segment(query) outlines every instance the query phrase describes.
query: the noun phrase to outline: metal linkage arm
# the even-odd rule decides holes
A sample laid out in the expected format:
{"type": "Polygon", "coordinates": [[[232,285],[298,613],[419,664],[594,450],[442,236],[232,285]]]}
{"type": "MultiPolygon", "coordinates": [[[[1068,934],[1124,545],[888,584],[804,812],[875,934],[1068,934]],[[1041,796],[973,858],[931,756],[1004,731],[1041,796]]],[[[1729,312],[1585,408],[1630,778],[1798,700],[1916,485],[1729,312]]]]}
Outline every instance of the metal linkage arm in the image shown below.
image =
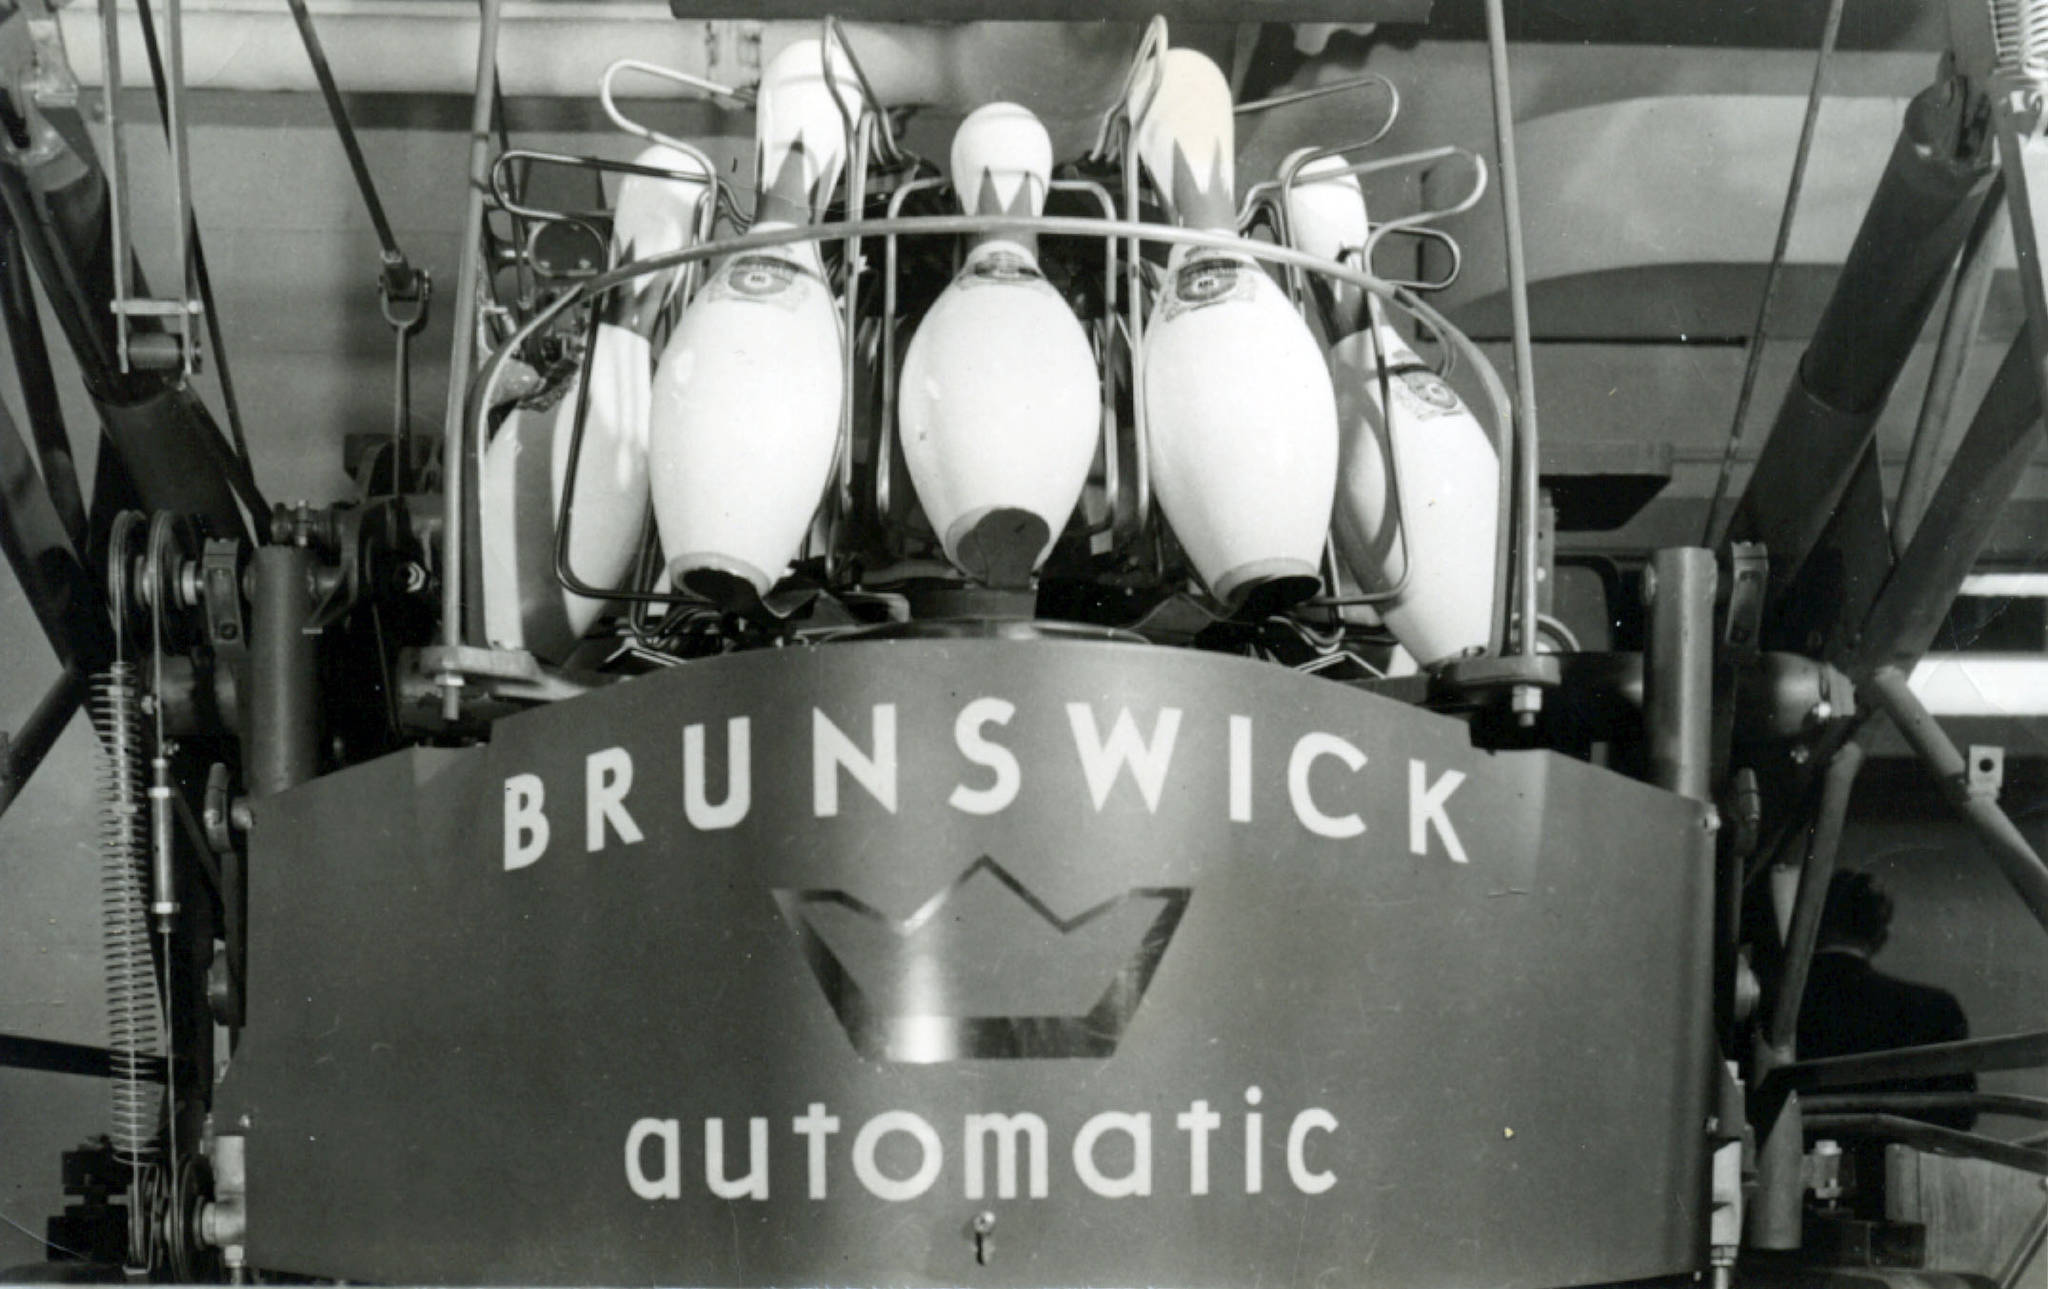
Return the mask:
{"type": "MultiPolygon", "coordinates": [[[[1728,539],[1763,542],[1770,551],[1773,600],[1783,606],[1838,506],[1871,441],[1878,415],[1950,274],[1993,179],[1992,150],[1976,126],[1979,106],[1960,79],[1950,76],[1917,96],[1840,276],[1731,521],[1728,539]]],[[[1781,638],[1773,614],[1765,623],[1765,647],[1804,648],[1808,642],[1781,638]]]]}
{"type": "Polygon", "coordinates": [[[1953,807],[1976,832],[1984,846],[2037,921],[2048,929],[2048,868],[1993,797],[1971,790],[1965,758],[1910,689],[1904,674],[1897,667],[1879,667],[1860,691],[1891,717],[1903,737],[1942,784],[1953,807]]]}

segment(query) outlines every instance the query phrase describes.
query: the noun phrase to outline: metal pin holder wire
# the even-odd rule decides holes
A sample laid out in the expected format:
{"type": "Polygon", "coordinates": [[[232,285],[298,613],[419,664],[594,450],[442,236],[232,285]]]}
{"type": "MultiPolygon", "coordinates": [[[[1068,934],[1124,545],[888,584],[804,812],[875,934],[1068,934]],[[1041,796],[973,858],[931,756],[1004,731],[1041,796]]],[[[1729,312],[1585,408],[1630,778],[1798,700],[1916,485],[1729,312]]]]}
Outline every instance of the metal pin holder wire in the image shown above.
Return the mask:
{"type": "MultiPolygon", "coordinates": [[[[841,101],[848,160],[842,220],[757,233],[701,149],[632,121],[613,101],[613,80],[626,71],[662,77],[733,103],[748,102],[746,92],[632,59],[608,69],[601,92],[606,111],[622,129],[700,160],[711,185],[691,246],[568,281],[503,338],[478,374],[466,448],[480,470],[500,387],[521,350],[572,312],[646,275],[681,269],[676,301],[685,309],[707,266],[736,254],[808,242],[841,247],[842,413],[835,468],[805,552],[835,590],[857,589],[843,556],[866,510],[882,549],[901,556],[908,532],[891,526],[900,484],[894,464],[901,239],[1005,233],[1102,240],[1104,312],[1091,337],[1104,374],[1102,458],[1106,513],[1085,528],[1091,542],[1109,533],[1113,551],[1152,552],[1151,570],[1162,573],[1152,502],[1142,366],[1148,292],[1143,247],[1189,245],[1246,255],[1275,269],[1305,315],[1317,306],[1311,282],[1347,286],[1417,322],[1475,376],[1502,461],[1501,532],[1509,533],[1514,490],[1506,485],[1517,426],[1506,386],[1476,345],[1421,297],[1454,281],[1462,261],[1455,240],[1432,224],[1476,205],[1488,184],[1484,161],[1469,150],[1443,147],[1387,158],[1352,159],[1384,138],[1398,111],[1399,97],[1381,77],[1366,77],[1245,107],[1257,110],[1367,86],[1384,87],[1390,103],[1387,119],[1364,139],[1296,156],[1273,181],[1252,187],[1242,207],[1239,236],[1141,220],[1145,186],[1129,139],[1156,85],[1156,53],[1165,48],[1164,21],[1156,19],[1141,41],[1116,104],[1102,120],[1089,160],[1119,166],[1122,200],[1093,180],[1058,180],[1051,189],[1082,197],[1103,216],[902,215],[911,198],[944,190],[930,167],[903,150],[835,21],[825,20],[824,58],[846,60],[862,102],[841,101]],[[1311,175],[1313,183],[1463,162],[1473,170],[1470,188],[1449,204],[1380,222],[1340,263],[1299,250],[1287,221],[1287,199],[1308,164],[1333,155],[1347,164],[1311,175]],[[1426,239],[1448,254],[1446,270],[1430,279],[1385,278],[1371,272],[1373,252],[1394,236],[1426,239]],[[881,408],[873,427],[860,425],[855,396],[863,321],[875,328],[881,408]],[[882,240],[880,317],[860,316],[864,241],[882,240]],[[1132,415],[1120,425],[1111,363],[1128,364],[1132,415]],[[867,217],[870,171],[886,173],[893,185],[880,217],[867,217]],[[856,498],[856,450],[865,437],[874,476],[866,498],[856,498]],[[1275,240],[1250,236],[1264,228],[1275,240]]],[[[653,647],[653,610],[676,615],[711,612],[703,601],[677,589],[661,589],[661,561],[651,524],[631,580],[617,589],[592,585],[571,566],[569,554],[589,398],[588,370],[597,311],[593,307],[556,516],[553,563],[556,580],[567,592],[625,604],[634,636],[653,647]]],[[[506,152],[493,170],[492,198],[509,216],[528,222],[577,221],[594,231],[604,212],[541,209],[518,201],[504,180],[513,165],[558,164],[657,177],[701,178],[627,163],[531,152],[506,152]]],[[[1404,593],[1408,568],[1404,538],[1401,580],[1388,589],[1314,599],[1309,606],[1333,610],[1384,603],[1404,593]]],[[[1505,559],[1491,637],[1498,651],[1508,634],[1505,559]]],[[[1384,407],[1388,366],[1375,341],[1384,407]]],[[[1326,584],[1334,590],[1334,554],[1326,549],[1326,584]]],[[[1389,487],[1399,496],[1399,480],[1388,452],[1389,487]]]]}

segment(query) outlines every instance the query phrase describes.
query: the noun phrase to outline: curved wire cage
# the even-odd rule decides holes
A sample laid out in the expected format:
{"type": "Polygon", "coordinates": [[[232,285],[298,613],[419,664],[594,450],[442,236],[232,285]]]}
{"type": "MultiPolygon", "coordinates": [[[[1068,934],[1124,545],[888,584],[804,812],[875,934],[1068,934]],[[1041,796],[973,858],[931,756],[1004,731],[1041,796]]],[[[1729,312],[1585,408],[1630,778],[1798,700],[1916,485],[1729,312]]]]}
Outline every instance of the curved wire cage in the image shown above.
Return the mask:
{"type": "MultiPolygon", "coordinates": [[[[653,273],[678,272],[683,309],[711,263],[734,255],[803,243],[836,246],[843,385],[836,461],[804,553],[832,590],[859,590],[861,570],[843,557],[856,535],[900,555],[908,537],[895,465],[897,345],[903,240],[1005,234],[1094,241],[1102,246],[1102,309],[1090,332],[1102,381],[1101,515],[1067,531],[1149,562],[1155,578],[1168,578],[1151,490],[1149,436],[1144,416],[1143,339],[1150,299],[1145,247],[1193,246],[1247,256],[1274,269],[1305,316],[1320,306],[1312,283],[1343,284],[1416,322],[1440,343],[1448,363],[1473,372],[1500,465],[1497,561],[1488,653],[1534,652],[1538,631],[1519,628],[1511,604],[1528,602],[1538,567],[1513,475],[1526,444],[1506,387],[1480,349],[1421,297],[1455,279],[1460,261],[1456,241],[1430,224],[1476,205],[1487,187],[1485,162],[1468,150],[1444,147],[1390,158],[1354,159],[1385,136],[1399,110],[1399,96],[1382,77],[1364,77],[1329,90],[1381,87],[1389,98],[1386,120],[1360,140],[1296,153],[1275,178],[1246,192],[1236,235],[1141,220],[1145,188],[1129,138],[1155,54],[1164,47],[1163,21],[1148,30],[1128,73],[1126,91],[1103,120],[1090,160],[1121,162],[1121,200],[1092,179],[1056,179],[1050,187],[1100,211],[1099,216],[903,215],[911,198],[945,189],[935,169],[902,148],[835,22],[825,20],[824,61],[845,58],[863,100],[850,106],[839,96],[848,160],[843,208],[849,218],[758,232],[702,150],[632,122],[613,102],[613,81],[620,70],[665,75],[665,70],[625,59],[606,72],[604,109],[628,133],[676,148],[701,166],[708,189],[691,245],[573,280],[501,338],[476,378],[464,446],[479,476],[501,385],[527,343],[587,310],[565,475],[554,503],[553,574],[561,590],[626,606],[634,634],[647,644],[647,611],[707,606],[680,589],[657,589],[661,564],[651,519],[633,572],[621,586],[596,585],[572,566],[570,554],[592,381],[589,372],[603,297],[653,273]],[[1461,160],[1472,169],[1469,190],[1454,203],[1377,223],[1365,243],[1337,262],[1298,249],[1288,222],[1288,199],[1297,186],[1461,160]],[[1447,269],[1433,279],[1401,280],[1370,272],[1374,250],[1392,235],[1420,238],[1441,247],[1447,269]],[[863,316],[864,241],[882,240],[880,300],[863,316]],[[863,364],[880,389],[879,410],[863,424],[857,390],[863,364]],[[864,455],[872,469],[866,495],[858,495],[856,461],[864,455]],[[869,200],[870,172],[883,175],[888,196],[869,200]],[[1303,168],[1327,157],[1344,163],[1304,177],[1303,168]],[[876,337],[875,350],[861,354],[861,336],[876,337]]],[[[599,212],[543,210],[520,202],[504,180],[512,164],[536,160],[653,177],[686,177],[633,163],[507,151],[492,173],[492,203],[517,219],[588,221],[599,212]]],[[[1306,603],[1342,624],[1341,610],[1398,600],[1412,568],[1399,525],[1400,580],[1371,592],[1340,594],[1335,551],[1325,542],[1323,595],[1306,603]]],[[[1381,407],[1390,406],[1388,358],[1373,336],[1381,407]]],[[[1402,493],[1393,452],[1379,445],[1397,511],[1402,493]]],[[[708,95],[744,103],[745,92],[687,77],[708,95]]],[[[463,541],[479,541],[480,513],[473,499],[465,514],[463,541]]]]}

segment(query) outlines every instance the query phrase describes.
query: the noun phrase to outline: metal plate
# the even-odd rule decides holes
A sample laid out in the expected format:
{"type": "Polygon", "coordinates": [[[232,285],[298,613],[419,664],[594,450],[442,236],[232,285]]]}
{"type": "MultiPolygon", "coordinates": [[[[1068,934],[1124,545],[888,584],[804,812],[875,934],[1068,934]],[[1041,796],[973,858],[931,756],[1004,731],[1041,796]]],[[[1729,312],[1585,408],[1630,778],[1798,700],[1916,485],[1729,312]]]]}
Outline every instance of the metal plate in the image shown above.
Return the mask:
{"type": "Polygon", "coordinates": [[[247,1132],[251,1263],[324,1277],[463,1282],[1560,1285],[1643,1277],[1693,1268],[1702,1225],[1711,850],[1698,806],[1552,753],[1481,754],[1456,721],[1276,667],[1174,649],[1066,641],[936,640],[845,644],[703,661],[498,723],[488,749],[410,752],[326,778],[258,805],[252,875],[250,1024],[215,1119],[247,1132]],[[969,1115],[1042,1119],[1042,1174],[1027,1119],[1005,1195],[1000,1143],[969,1115]],[[727,794],[732,722],[746,722],[746,808],[727,794]],[[973,1219],[994,1216],[977,1262],[973,1219]]]}

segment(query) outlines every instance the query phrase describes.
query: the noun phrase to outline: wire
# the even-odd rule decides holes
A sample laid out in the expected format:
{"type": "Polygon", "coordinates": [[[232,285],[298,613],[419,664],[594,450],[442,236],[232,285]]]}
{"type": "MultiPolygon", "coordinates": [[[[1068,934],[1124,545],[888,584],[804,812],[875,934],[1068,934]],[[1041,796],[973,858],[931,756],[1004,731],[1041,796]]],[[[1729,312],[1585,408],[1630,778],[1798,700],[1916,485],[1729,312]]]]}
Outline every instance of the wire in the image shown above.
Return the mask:
{"type": "Polygon", "coordinates": [[[1845,0],[1830,0],[1810,87],[1791,176],[1752,334],[1748,344],[1744,371],[1726,448],[1702,530],[1702,545],[1716,548],[1724,534],[1717,517],[1729,488],[1745,419],[1760,369],[1765,332],[1799,202],[1825,84],[1825,72],[1838,38],[1845,0]]]}

